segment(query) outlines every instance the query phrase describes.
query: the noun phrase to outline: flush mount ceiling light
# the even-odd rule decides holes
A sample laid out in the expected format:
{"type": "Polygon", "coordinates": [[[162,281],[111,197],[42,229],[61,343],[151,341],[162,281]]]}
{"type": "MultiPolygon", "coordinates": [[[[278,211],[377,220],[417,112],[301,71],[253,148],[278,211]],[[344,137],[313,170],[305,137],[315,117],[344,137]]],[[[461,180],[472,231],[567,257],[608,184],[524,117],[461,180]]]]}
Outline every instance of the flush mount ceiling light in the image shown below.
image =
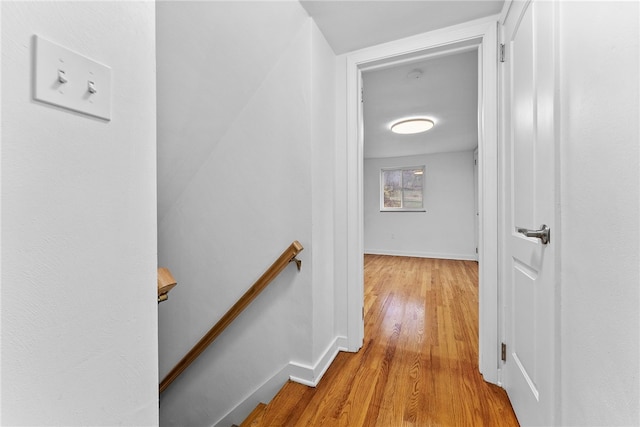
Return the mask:
{"type": "Polygon", "coordinates": [[[424,132],[430,130],[434,126],[434,122],[432,120],[424,118],[415,118],[413,119],[407,119],[396,122],[391,125],[391,131],[398,134],[414,134],[424,132]]]}

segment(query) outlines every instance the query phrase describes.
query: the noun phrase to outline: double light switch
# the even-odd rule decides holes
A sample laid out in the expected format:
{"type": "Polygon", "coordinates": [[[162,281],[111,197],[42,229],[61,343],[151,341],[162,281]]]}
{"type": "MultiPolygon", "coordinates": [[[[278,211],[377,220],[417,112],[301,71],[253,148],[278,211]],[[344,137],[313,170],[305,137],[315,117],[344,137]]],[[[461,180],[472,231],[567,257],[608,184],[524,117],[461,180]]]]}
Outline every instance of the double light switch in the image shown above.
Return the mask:
{"type": "Polygon", "coordinates": [[[34,92],[34,99],[71,110],[107,120],[111,120],[111,69],[107,66],[40,37],[34,36],[35,51],[34,92]]]}

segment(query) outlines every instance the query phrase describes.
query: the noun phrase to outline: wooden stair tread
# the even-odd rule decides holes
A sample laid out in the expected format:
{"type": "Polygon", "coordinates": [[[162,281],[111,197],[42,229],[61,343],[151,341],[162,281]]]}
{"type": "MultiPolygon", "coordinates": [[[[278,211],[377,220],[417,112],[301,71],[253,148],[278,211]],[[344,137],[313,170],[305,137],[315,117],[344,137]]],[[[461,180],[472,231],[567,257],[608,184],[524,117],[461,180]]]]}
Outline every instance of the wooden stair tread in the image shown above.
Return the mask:
{"type": "Polygon", "coordinates": [[[267,407],[267,405],[263,403],[259,403],[245,420],[239,427],[255,427],[260,426],[264,414],[267,407]]]}
{"type": "Polygon", "coordinates": [[[289,380],[267,406],[263,419],[263,426],[293,426],[297,420],[308,405],[315,392],[315,389],[289,380]]]}

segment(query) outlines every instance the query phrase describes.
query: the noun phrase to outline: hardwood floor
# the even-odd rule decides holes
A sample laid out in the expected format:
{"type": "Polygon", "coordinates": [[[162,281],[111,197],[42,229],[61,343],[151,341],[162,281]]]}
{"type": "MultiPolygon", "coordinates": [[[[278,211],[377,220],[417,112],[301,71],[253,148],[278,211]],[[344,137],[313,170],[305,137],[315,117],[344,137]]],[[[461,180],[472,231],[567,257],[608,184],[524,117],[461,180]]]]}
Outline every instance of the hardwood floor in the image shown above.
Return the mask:
{"type": "Polygon", "coordinates": [[[289,382],[264,410],[259,426],[420,426],[518,426],[517,421],[505,392],[501,388],[484,382],[478,371],[478,270],[476,262],[367,255],[365,259],[365,339],[363,348],[357,353],[340,353],[315,389],[289,382]]]}

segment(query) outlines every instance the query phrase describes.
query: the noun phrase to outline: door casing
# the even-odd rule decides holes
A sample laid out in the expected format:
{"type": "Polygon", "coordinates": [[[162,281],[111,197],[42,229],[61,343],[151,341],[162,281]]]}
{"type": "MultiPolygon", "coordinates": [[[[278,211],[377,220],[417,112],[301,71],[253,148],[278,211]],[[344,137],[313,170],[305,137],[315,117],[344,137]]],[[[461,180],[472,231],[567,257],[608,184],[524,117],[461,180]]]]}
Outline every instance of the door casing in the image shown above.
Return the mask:
{"type": "Polygon", "coordinates": [[[363,242],[363,120],[361,97],[363,70],[399,63],[421,57],[476,46],[479,54],[479,115],[478,119],[479,155],[479,335],[479,368],[486,381],[499,384],[498,293],[498,118],[497,54],[498,48],[497,31],[498,15],[356,51],[346,55],[346,209],[347,215],[345,239],[346,253],[347,323],[347,350],[356,351],[362,347],[364,338],[363,303],[364,299],[363,242]]]}

